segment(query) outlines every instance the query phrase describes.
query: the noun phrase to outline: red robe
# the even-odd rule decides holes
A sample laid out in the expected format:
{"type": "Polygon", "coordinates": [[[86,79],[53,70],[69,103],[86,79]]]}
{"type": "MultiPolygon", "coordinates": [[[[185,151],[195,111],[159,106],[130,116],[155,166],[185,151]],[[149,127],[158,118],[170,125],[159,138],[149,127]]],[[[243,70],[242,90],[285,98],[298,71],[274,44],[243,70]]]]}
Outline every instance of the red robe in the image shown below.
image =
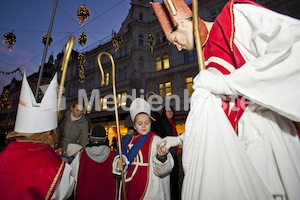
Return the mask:
{"type": "Polygon", "coordinates": [[[90,199],[97,199],[114,200],[116,195],[117,188],[116,187],[116,180],[112,172],[112,165],[114,158],[114,153],[111,151],[108,157],[103,163],[98,163],[89,158],[89,157],[84,149],[79,157],[80,161],[78,173],[78,181],[76,189],[76,199],[81,199],[85,200],[90,199]]]}
{"type": "Polygon", "coordinates": [[[51,146],[39,143],[19,142],[11,142],[0,154],[0,198],[4,200],[23,199],[21,200],[44,199],[50,199],[63,172],[65,164],[62,160],[53,150],[51,146]]]}
{"type": "MultiPolygon", "coordinates": [[[[125,175],[125,176],[126,198],[134,200],[143,199],[147,189],[149,178],[149,164],[151,152],[152,140],[154,135],[157,135],[153,132],[151,132],[148,138],[145,142],[132,163],[125,175]]],[[[128,144],[127,143],[127,148],[128,150],[132,148],[133,144],[135,144],[141,136],[142,135],[138,135],[138,136],[132,138],[128,144]]],[[[123,194],[121,195],[122,199],[123,199],[123,194]]]]}
{"type": "MultiPolygon", "coordinates": [[[[222,11],[218,16],[215,21],[212,29],[210,32],[209,39],[206,44],[204,50],[204,57],[206,61],[213,57],[221,58],[222,59],[233,66],[237,69],[241,67],[245,64],[245,61],[241,54],[233,42],[234,32],[234,22],[233,3],[246,3],[262,6],[252,1],[244,0],[232,0],[225,5],[222,11]],[[230,18],[227,16],[231,16],[230,18]]],[[[237,128],[238,123],[237,123],[247,105],[239,96],[235,100],[235,104],[233,108],[229,111],[229,101],[223,101],[223,107],[224,111],[228,118],[231,124],[237,133],[238,127],[237,128]]],[[[216,62],[211,62],[205,67],[210,69],[210,67],[218,69],[221,73],[225,74],[229,74],[232,72],[228,69],[221,65],[216,62]]]]}

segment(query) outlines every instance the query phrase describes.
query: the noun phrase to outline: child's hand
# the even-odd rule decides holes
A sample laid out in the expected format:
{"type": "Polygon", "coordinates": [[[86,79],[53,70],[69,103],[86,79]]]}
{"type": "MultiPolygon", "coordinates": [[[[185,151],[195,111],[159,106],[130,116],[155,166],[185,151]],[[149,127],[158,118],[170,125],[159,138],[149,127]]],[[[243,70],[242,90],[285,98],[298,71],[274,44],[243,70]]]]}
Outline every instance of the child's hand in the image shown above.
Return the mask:
{"type": "Polygon", "coordinates": [[[167,155],[169,151],[168,150],[165,146],[161,146],[157,147],[157,153],[158,157],[162,158],[166,156],[167,155]]]}
{"type": "Polygon", "coordinates": [[[112,168],[113,173],[117,175],[121,175],[121,171],[124,170],[124,172],[127,171],[128,167],[129,163],[130,164],[126,156],[124,155],[122,155],[123,160],[122,158],[123,164],[121,161],[119,155],[118,155],[114,158],[113,165],[113,170],[112,168]]]}
{"type": "Polygon", "coordinates": [[[116,167],[118,171],[119,169],[120,171],[123,170],[123,166],[125,163],[123,160],[123,164],[120,159],[117,161],[116,167]]]}

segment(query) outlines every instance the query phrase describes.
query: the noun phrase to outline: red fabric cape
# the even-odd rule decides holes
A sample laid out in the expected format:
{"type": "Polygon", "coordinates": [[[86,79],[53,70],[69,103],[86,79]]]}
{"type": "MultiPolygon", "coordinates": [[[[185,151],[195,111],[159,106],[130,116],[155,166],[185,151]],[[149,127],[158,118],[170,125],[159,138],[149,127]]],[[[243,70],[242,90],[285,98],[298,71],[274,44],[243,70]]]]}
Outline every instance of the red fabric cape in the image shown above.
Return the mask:
{"type": "Polygon", "coordinates": [[[48,198],[50,199],[61,176],[64,169],[65,164],[59,156],[54,151],[51,146],[39,143],[19,142],[11,142],[0,154],[0,195],[2,200],[23,199],[21,200],[44,199],[48,198]]]}
{"type": "Polygon", "coordinates": [[[89,158],[85,150],[82,150],[80,157],[80,161],[78,173],[78,181],[76,189],[76,199],[80,199],[84,200],[91,199],[97,199],[114,200],[116,195],[117,188],[116,187],[116,180],[112,172],[112,165],[114,158],[114,153],[111,151],[108,157],[103,163],[98,163],[89,158]]]}

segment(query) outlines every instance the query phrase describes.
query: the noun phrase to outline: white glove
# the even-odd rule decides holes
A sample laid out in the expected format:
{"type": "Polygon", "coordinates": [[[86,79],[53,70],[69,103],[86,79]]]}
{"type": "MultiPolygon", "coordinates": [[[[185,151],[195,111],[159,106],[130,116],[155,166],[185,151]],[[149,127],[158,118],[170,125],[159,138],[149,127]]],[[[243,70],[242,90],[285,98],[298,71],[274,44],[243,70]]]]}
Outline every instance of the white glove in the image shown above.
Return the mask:
{"type": "Polygon", "coordinates": [[[212,93],[222,95],[220,94],[228,95],[232,95],[237,92],[230,88],[226,81],[227,78],[230,78],[226,75],[217,75],[207,70],[202,70],[197,76],[194,81],[194,83],[195,87],[199,87],[204,88],[211,92],[212,93]]]}
{"type": "Polygon", "coordinates": [[[166,147],[168,149],[172,147],[174,147],[182,145],[182,138],[181,140],[180,136],[174,137],[176,136],[168,136],[162,139],[157,143],[157,147],[166,147]]]}

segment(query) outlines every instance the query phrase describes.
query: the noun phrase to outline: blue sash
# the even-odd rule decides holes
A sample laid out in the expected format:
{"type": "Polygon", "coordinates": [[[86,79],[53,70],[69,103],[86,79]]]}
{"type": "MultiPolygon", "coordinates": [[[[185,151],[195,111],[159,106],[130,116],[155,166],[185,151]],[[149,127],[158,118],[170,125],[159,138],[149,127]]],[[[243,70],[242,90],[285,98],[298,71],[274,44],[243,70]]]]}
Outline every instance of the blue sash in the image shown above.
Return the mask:
{"type": "MultiPolygon", "coordinates": [[[[130,141],[132,139],[132,135],[138,135],[138,133],[136,131],[134,134],[130,135],[125,135],[122,139],[121,144],[122,154],[126,156],[129,162],[128,168],[128,170],[131,165],[139,151],[142,147],[143,145],[150,135],[151,131],[148,134],[144,135],[141,136],[138,140],[132,147],[129,151],[128,151],[126,147],[127,145],[130,141]]],[[[119,150],[117,150],[115,154],[115,156],[119,155],[119,150]]]]}

